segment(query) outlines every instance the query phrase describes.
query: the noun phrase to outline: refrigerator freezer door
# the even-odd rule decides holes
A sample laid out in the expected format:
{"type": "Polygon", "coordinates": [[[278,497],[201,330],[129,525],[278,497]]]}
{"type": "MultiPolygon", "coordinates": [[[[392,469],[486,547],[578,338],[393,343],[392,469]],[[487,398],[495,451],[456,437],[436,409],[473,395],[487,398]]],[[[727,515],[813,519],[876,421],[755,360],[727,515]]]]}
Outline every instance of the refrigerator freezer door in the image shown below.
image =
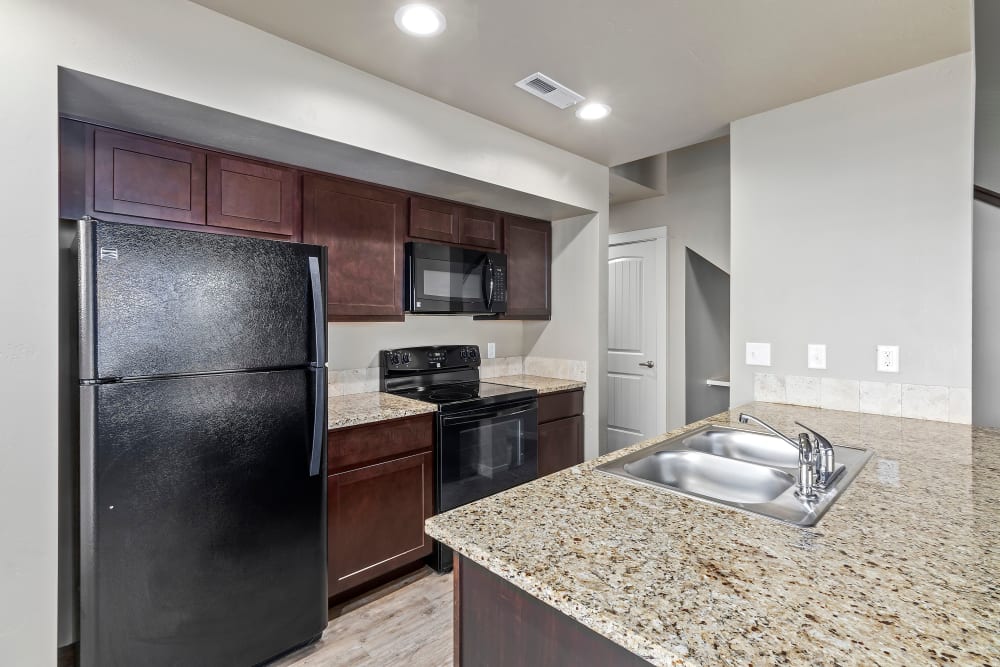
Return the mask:
{"type": "Polygon", "coordinates": [[[248,373],[235,373],[81,386],[81,599],[80,644],[81,667],[128,665],[253,665],[317,637],[327,624],[325,475],[311,476],[313,369],[248,373]]]}
{"type": "MultiPolygon", "coordinates": [[[[159,376],[245,369],[290,368],[326,360],[316,357],[313,301],[309,260],[310,256],[325,264],[322,247],[231,236],[84,220],[80,231],[81,329],[81,379],[159,376]]],[[[325,310],[321,327],[325,330],[325,310]]]]}

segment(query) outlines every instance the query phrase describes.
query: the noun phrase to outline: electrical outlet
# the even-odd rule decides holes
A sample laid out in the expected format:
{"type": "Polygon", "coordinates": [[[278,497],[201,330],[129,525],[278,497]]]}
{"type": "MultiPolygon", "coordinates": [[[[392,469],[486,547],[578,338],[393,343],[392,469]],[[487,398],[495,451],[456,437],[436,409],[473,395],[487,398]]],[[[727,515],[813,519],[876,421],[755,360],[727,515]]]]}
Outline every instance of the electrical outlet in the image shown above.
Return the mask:
{"type": "Polygon", "coordinates": [[[877,364],[876,369],[878,372],[899,373],[899,346],[877,345],[877,364]]]}
{"type": "Polygon", "coordinates": [[[495,342],[488,342],[487,347],[487,358],[492,359],[496,357],[495,342]]]}
{"type": "Polygon", "coordinates": [[[827,369],[826,344],[807,344],[807,365],[809,369],[827,369]]]}
{"type": "Polygon", "coordinates": [[[771,347],[770,343],[754,343],[748,342],[746,345],[746,364],[758,366],[771,366],[771,347]]]}

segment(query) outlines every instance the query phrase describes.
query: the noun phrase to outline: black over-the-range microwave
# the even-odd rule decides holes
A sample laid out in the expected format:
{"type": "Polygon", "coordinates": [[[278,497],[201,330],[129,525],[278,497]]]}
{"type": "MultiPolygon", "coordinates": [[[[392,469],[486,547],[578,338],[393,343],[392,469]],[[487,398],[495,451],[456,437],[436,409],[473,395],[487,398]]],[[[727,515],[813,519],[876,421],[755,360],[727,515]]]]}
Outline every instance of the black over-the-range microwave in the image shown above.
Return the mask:
{"type": "Polygon", "coordinates": [[[490,314],[507,312],[507,257],[503,254],[430,243],[408,242],[406,246],[406,267],[404,292],[407,312],[423,314],[490,314]]]}

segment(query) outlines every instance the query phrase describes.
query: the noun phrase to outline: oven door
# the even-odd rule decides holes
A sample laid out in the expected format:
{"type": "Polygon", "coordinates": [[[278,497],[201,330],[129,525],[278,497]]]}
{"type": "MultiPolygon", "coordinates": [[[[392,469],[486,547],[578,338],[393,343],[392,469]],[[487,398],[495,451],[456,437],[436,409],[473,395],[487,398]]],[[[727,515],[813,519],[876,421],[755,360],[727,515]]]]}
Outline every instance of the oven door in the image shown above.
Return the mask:
{"type": "Polygon", "coordinates": [[[438,476],[437,512],[443,512],[537,478],[537,398],[512,404],[495,405],[461,413],[439,415],[439,437],[437,458],[438,476]]]}
{"type": "Polygon", "coordinates": [[[407,244],[407,285],[406,291],[408,311],[414,313],[502,313],[506,311],[506,255],[441,245],[411,242],[407,244]]]}

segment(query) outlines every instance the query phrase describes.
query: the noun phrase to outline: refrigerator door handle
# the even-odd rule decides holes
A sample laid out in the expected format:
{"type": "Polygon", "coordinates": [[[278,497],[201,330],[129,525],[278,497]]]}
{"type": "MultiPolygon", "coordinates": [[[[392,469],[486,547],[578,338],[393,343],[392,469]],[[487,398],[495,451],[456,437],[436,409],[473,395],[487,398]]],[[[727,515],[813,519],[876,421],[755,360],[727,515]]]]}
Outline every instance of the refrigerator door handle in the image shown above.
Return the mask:
{"type": "Polygon", "coordinates": [[[322,367],[326,359],[325,348],[325,335],[326,325],[324,313],[324,298],[319,258],[311,255],[308,259],[310,273],[314,334],[314,354],[313,361],[322,367]]]}
{"type": "Polygon", "coordinates": [[[326,381],[324,368],[313,368],[314,378],[314,403],[313,414],[314,418],[312,444],[311,450],[309,472],[310,477],[319,475],[321,471],[323,444],[327,433],[325,402],[325,387],[326,381]]]}
{"type": "Polygon", "coordinates": [[[324,313],[324,297],[319,257],[310,256],[308,260],[310,273],[314,332],[314,402],[313,413],[314,419],[312,445],[310,458],[309,475],[312,477],[320,474],[323,447],[327,431],[325,404],[326,400],[325,391],[326,378],[325,367],[325,333],[326,325],[324,313]]]}

